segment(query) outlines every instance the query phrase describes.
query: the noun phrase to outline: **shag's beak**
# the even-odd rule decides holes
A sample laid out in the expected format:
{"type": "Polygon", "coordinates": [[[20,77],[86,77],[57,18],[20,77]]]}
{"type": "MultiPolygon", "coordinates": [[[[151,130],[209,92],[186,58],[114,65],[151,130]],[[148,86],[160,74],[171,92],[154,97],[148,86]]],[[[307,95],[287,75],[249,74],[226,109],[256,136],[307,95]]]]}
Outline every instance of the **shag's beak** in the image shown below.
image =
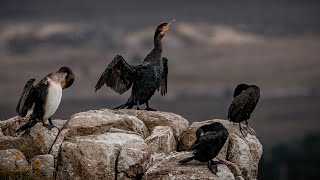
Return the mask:
{"type": "Polygon", "coordinates": [[[164,26],[162,31],[165,32],[167,31],[172,23],[176,21],[174,18],[173,20],[172,20],[165,26],[164,26]]]}

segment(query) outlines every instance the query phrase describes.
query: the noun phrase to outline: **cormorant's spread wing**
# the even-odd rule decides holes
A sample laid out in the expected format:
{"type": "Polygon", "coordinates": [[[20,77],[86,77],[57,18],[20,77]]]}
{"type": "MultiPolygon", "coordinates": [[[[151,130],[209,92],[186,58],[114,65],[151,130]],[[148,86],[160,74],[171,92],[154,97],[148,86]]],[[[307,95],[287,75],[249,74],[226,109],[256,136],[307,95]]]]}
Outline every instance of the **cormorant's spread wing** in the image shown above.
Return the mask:
{"type": "Polygon", "coordinates": [[[221,130],[222,131],[213,131],[207,132],[199,138],[192,144],[191,149],[194,150],[195,150],[202,146],[207,146],[211,144],[213,145],[219,143],[221,138],[225,138],[226,135],[227,137],[227,132],[225,132],[221,130]]]}
{"type": "Polygon", "coordinates": [[[95,92],[99,89],[105,84],[116,92],[120,94],[121,94],[127,91],[131,86],[134,80],[136,70],[125,61],[122,56],[118,55],[117,55],[104,71],[100,78],[95,87],[95,92]]]}
{"type": "Polygon", "coordinates": [[[162,76],[161,75],[160,86],[160,92],[163,97],[167,92],[167,86],[168,70],[168,59],[164,57],[165,58],[162,58],[164,70],[162,76]]]}
{"type": "Polygon", "coordinates": [[[32,106],[35,100],[35,90],[33,86],[35,79],[30,79],[25,85],[23,90],[16,108],[16,111],[20,117],[25,117],[29,109],[31,109],[32,106]]]}

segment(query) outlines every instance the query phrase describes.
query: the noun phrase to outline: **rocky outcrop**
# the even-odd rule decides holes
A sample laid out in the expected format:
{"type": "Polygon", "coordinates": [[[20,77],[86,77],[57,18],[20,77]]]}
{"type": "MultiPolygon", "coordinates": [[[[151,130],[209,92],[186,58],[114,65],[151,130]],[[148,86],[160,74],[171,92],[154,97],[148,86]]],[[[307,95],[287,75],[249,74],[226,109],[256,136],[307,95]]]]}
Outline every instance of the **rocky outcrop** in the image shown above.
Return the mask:
{"type": "MultiPolygon", "coordinates": [[[[15,117],[0,123],[1,131],[0,141],[9,144],[16,143],[15,149],[0,150],[0,167],[13,168],[26,168],[49,179],[175,179],[255,179],[258,171],[258,165],[262,152],[262,146],[254,134],[253,130],[244,128],[245,132],[250,132],[244,138],[240,132],[238,126],[223,120],[210,120],[199,122],[194,122],[190,127],[187,120],[176,114],[158,111],[154,112],[131,110],[121,110],[117,111],[106,109],[76,113],[68,120],[53,120],[59,129],[55,128],[48,130],[39,123],[25,133],[15,134],[15,130],[21,126],[25,120],[15,117]],[[195,131],[200,126],[215,121],[221,122],[228,130],[230,134],[226,143],[216,159],[224,163],[218,165],[218,172],[217,176],[211,173],[207,167],[207,163],[192,161],[185,165],[181,165],[177,162],[193,153],[188,150],[195,139],[195,131]],[[11,152],[16,152],[21,155],[20,160],[15,159],[11,152]],[[33,149],[38,148],[37,153],[29,154],[29,149],[33,149]],[[18,147],[25,139],[30,140],[22,147],[18,147]],[[4,162],[9,162],[20,165],[11,166],[4,162]],[[26,147],[28,143],[33,148],[26,147]]],[[[4,148],[12,146],[0,146],[4,148]]]]}

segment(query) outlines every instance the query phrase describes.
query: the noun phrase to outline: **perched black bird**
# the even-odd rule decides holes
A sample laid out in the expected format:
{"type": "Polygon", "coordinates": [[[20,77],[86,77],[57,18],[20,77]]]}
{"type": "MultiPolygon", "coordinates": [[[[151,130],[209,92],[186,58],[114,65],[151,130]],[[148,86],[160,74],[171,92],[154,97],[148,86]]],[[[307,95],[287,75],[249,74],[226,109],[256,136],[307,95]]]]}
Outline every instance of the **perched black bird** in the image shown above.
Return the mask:
{"type": "Polygon", "coordinates": [[[259,87],[255,85],[239,84],[236,88],[234,92],[234,99],[228,111],[228,119],[232,122],[239,123],[239,127],[242,134],[244,134],[242,132],[240,123],[246,120],[246,124],[248,127],[248,123],[247,120],[251,118],[250,117],[251,114],[255,108],[259,100],[260,96],[260,91],[259,87]]]}
{"type": "Polygon", "coordinates": [[[146,103],[146,110],[155,110],[150,108],[148,103],[150,99],[154,94],[157,89],[160,90],[161,95],[165,95],[167,92],[168,63],[167,58],[162,57],[162,44],[161,40],[169,28],[170,25],[174,20],[169,23],[163,23],[158,26],[155,32],[154,37],[154,48],[147,56],[144,60],[142,64],[138,66],[131,66],[118,54],[105,70],[98,81],[95,87],[95,92],[99,89],[105,84],[116,92],[121,94],[127,91],[132,85],[132,90],[131,95],[125,104],[119,106],[114,109],[116,109],[128,107],[130,110],[135,104],[139,110],[139,105],[146,103]]]}
{"type": "Polygon", "coordinates": [[[40,81],[39,81],[37,85],[33,86],[35,79],[30,79],[26,84],[24,88],[16,108],[16,111],[20,117],[25,117],[29,109],[35,104],[33,111],[28,122],[16,131],[19,132],[30,128],[36,124],[37,120],[41,120],[44,126],[50,129],[56,126],[52,125],[51,117],[56,111],[60,103],[62,95],[62,90],[69,87],[73,84],[75,78],[72,70],[68,67],[61,67],[59,71],[52,73],[48,75],[40,81]],[[50,124],[44,124],[47,119],[50,124]]]}
{"type": "Polygon", "coordinates": [[[218,154],[224,145],[227,139],[229,134],[227,130],[222,124],[218,122],[214,122],[214,123],[202,126],[201,127],[197,129],[196,134],[197,139],[193,144],[191,147],[192,151],[194,149],[193,156],[187,158],[179,161],[179,163],[184,164],[192,160],[197,160],[201,162],[208,162],[208,166],[211,171],[215,174],[217,173],[217,164],[221,163],[213,160],[218,154]]]}

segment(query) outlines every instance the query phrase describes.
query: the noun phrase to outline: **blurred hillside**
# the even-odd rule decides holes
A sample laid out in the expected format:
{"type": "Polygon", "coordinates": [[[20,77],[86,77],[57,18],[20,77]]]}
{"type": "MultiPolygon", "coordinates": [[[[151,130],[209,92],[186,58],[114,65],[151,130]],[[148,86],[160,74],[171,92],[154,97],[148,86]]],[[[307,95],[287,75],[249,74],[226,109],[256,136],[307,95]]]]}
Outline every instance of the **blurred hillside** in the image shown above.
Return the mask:
{"type": "Polygon", "coordinates": [[[62,66],[71,66],[77,76],[74,86],[64,92],[62,104],[53,118],[65,118],[76,112],[92,109],[117,107],[129,97],[130,91],[121,96],[104,87],[95,94],[94,86],[103,71],[116,54],[121,54],[130,63],[138,65],[152,49],[153,35],[155,28],[161,23],[176,18],[176,22],[167,33],[163,40],[164,54],[169,60],[169,87],[167,96],[161,97],[157,93],[151,101],[149,106],[164,111],[171,111],[182,115],[190,121],[213,118],[226,118],[228,108],[232,100],[231,96],[236,85],[240,83],[256,84],[261,87],[261,99],[249,123],[256,129],[257,135],[267,150],[277,143],[282,141],[301,137],[307,133],[319,131],[320,82],[320,32],[319,9],[320,1],[255,1],[251,0],[238,2],[224,1],[170,1],[166,0],[154,2],[146,1],[121,1],[113,2],[100,0],[96,1],[72,0],[60,2],[44,0],[14,1],[1,1],[0,12],[0,79],[2,83],[0,90],[0,120],[15,116],[15,106],[25,82],[32,77],[39,80],[49,73],[57,70],[62,66]]]}

